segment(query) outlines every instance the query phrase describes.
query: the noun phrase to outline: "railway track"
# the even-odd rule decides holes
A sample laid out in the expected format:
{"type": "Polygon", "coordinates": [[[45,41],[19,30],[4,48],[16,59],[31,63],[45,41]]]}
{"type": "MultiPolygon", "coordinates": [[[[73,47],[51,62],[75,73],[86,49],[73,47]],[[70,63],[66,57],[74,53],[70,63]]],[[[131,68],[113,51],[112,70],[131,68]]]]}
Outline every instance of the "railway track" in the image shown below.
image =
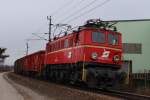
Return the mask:
{"type": "Polygon", "coordinates": [[[150,96],[137,94],[135,93],[125,92],[114,90],[107,90],[97,89],[97,93],[101,93],[107,95],[109,95],[117,97],[122,98],[126,100],[150,100],[150,96]]]}
{"type": "MultiPolygon", "coordinates": [[[[85,85],[81,86],[81,84],[72,85],[68,83],[68,84],[59,83],[47,80],[43,80],[44,81],[52,83],[59,85],[60,85],[74,89],[80,90],[84,92],[94,93],[98,94],[109,95],[107,96],[117,97],[124,100],[150,100],[150,96],[142,95],[129,92],[124,92],[116,90],[106,90],[99,88],[95,89],[87,88],[85,85]]],[[[34,79],[38,80],[42,80],[41,79],[38,79],[34,78],[34,79]]]]}
{"type": "Polygon", "coordinates": [[[55,83],[57,84],[65,86],[71,88],[84,91],[87,92],[95,93],[100,94],[111,96],[120,98],[124,100],[150,100],[150,96],[146,95],[143,95],[129,92],[125,92],[117,90],[107,90],[100,88],[93,89],[89,88],[88,88],[85,86],[80,86],[79,84],[77,85],[65,84],[55,83]]]}
{"type": "MultiPolygon", "coordinates": [[[[79,85],[76,86],[72,85],[74,86],[70,85],[72,86],[69,85],[70,88],[73,88],[85,91],[85,92],[89,92],[94,93],[106,95],[116,97],[126,100],[150,100],[150,96],[146,95],[143,95],[129,92],[125,92],[117,90],[107,90],[100,88],[92,89],[82,86],[84,87],[77,86],[79,85]]],[[[69,86],[67,85],[66,85],[64,86],[69,86]]]]}
{"type": "MultiPolygon", "coordinates": [[[[129,92],[124,92],[117,90],[106,90],[99,88],[95,89],[87,88],[85,85],[81,86],[81,84],[77,84],[75,85],[67,83],[69,84],[67,84],[59,83],[47,80],[43,80],[44,81],[60,85],[74,89],[80,90],[84,92],[85,91],[86,92],[100,94],[106,95],[110,96],[115,97],[126,100],[150,100],[150,96],[142,95],[129,92]]],[[[42,79],[33,78],[36,80],[42,80],[42,79]]]]}

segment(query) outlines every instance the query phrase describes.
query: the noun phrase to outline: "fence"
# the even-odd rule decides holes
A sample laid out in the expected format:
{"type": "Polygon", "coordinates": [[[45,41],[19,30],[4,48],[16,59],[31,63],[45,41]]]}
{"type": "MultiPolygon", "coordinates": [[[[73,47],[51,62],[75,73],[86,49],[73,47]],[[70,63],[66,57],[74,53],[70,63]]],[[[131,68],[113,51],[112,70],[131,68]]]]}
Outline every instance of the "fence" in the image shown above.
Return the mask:
{"type": "Polygon", "coordinates": [[[0,72],[12,71],[13,70],[13,66],[0,66],[0,72]]]}
{"type": "Polygon", "coordinates": [[[131,75],[132,86],[137,87],[139,87],[150,88],[150,73],[135,73],[131,75]]]}

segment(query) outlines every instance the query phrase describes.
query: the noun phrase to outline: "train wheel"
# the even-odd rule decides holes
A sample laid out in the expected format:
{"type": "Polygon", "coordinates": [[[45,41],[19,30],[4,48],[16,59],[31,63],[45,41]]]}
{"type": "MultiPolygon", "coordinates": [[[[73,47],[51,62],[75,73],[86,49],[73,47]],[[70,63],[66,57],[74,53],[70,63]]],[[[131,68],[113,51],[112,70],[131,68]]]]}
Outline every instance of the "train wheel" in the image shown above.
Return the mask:
{"type": "Polygon", "coordinates": [[[98,81],[95,76],[94,73],[93,73],[89,71],[87,77],[87,84],[89,88],[96,88],[97,87],[97,83],[98,81]]]}

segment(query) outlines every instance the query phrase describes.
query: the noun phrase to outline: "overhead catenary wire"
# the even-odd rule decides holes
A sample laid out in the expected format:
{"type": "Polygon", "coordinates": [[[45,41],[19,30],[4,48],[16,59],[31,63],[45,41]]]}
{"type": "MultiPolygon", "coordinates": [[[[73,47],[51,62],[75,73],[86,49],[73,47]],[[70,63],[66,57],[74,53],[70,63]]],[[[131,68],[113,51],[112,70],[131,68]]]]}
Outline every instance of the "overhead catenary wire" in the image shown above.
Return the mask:
{"type": "MultiPolygon", "coordinates": [[[[69,18],[73,16],[75,12],[76,13],[77,13],[87,8],[93,4],[97,1],[99,0],[93,0],[87,4],[83,7],[72,13],[68,16],[67,17],[60,21],[57,22],[60,23],[64,21],[64,20],[69,18]]],[[[83,2],[84,1],[86,0],[79,0],[81,1],[77,2],[78,3],[74,5],[73,8],[75,8],[77,6],[81,5],[83,2]]],[[[56,31],[55,29],[54,32],[56,31]]],[[[68,29],[68,31],[69,31],[69,30],[68,29]]]]}
{"type": "MultiPolygon", "coordinates": [[[[76,11],[77,12],[71,13],[72,14],[69,16],[68,16],[64,19],[63,20],[70,18],[70,16],[73,17],[71,16],[75,14],[74,13],[77,13],[82,11],[83,10],[84,10],[93,4],[97,1],[99,0],[92,0],[92,1],[88,3],[88,4],[81,8],[76,11]]],[[[68,2],[66,3],[60,7],[55,11],[55,14],[59,12],[59,11],[63,11],[61,10],[64,9],[67,5],[71,3],[72,2],[68,2]],[[63,6],[64,6],[65,7],[63,7],[63,6]]],[[[76,6],[81,4],[84,3],[82,2],[86,0],[84,0],[81,0],[77,2],[73,7],[77,7],[76,6]]],[[[54,28],[54,33],[52,34],[54,34],[57,28],[55,30],[54,28]]],[[[54,13],[51,14],[54,15],[54,13]]]]}
{"type": "Polygon", "coordinates": [[[62,5],[49,15],[54,16],[62,11],[62,9],[66,8],[66,7],[74,1],[70,0],[69,1],[62,5]]]}
{"type": "MultiPolygon", "coordinates": [[[[68,8],[68,5],[72,4],[72,0],[69,0],[69,1],[60,6],[60,7],[50,14],[50,15],[54,16],[52,15],[57,15],[58,13],[62,11],[62,9],[66,8],[67,6],[68,8]]],[[[80,3],[86,0],[79,0],[79,2],[78,2],[75,4],[74,4],[72,8],[76,7],[76,5],[82,4],[80,3]]],[[[38,33],[41,29],[39,29],[34,33],[38,33]]],[[[42,28],[45,27],[43,24],[42,28]]],[[[56,29],[54,29],[54,31],[55,33],[56,29]]],[[[53,24],[53,26],[54,26],[54,25],[53,24]]]]}
{"type": "Polygon", "coordinates": [[[84,12],[75,17],[74,17],[71,19],[65,22],[68,23],[81,17],[82,16],[83,16],[89,13],[90,12],[91,12],[96,9],[101,7],[107,3],[111,1],[112,0],[105,0],[105,1],[101,3],[96,6],[92,7],[91,9],[87,10],[84,12]]]}
{"type": "MultiPolygon", "coordinates": [[[[82,16],[98,8],[102,6],[108,2],[112,0],[105,0],[105,1],[95,6],[90,9],[89,9],[82,13],[77,16],[76,16],[72,18],[71,16],[72,19],[71,19],[66,22],[70,22],[77,19],[82,16]]],[[[80,9],[77,10],[76,13],[80,12],[85,9],[89,7],[89,6],[93,4],[97,1],[99,0],[93,0],[93,1],[89,3],[85,6],[80,9]],[[80,10],[80,11],[79,12],[79,10],[80,10]]],[[[68,20],[70,18],[69,16],[68,20]]],[[[56,31],[55,29],[54,32],[56,31]]],[[[70,30],[69,29],[69,31],[70,31],[70,30]]]]}
{"type": "MultiPolygon", "coordinates": [[[[76,13],[77,13],[83,9],[87,8],[89,6],[96,1],[98,0],[93,0],[92,2],[88,3],[89,4],[79,9],[75,12],[72,13],[68,16],[60,21],[58,22],[61,22],[66,19],[70,17],[76,13]],[[94,2],[93,3],[93,1],[94,1],[94,2]]],[[[71,7],[74,8],[82,4],[85,0],[81,0],[78,2],[73,6],[71,7]]],[[[69,10],[70,10],[70,9],[69,8],[69,10]]],[[[66,10],[66,12],[67,12],[67,11],[66,10]]]]}
{"type": "MultiPolygon", "coordinates": [[[[70,32],[74,30],[75,29],[79,28],[79,26],[75,26],[63,32],[62,30],[58,33],[60,34],[54,35],[53,36],[53,37],[58,36],[59,36],[64,33],[66,32],[70,32]]],[[[54,29],[54,33],[56,30],[56,29],[60,28],[58,27],[54,29]]]]}
{"type": "Polygon", "coordinates": [[[53,31],[52,34],[53,32],[53,37],[56,36],[54,35],[56,31],[58,28],[57,26],[56,26],[53,31]]]}
{"type": "MultiPolygon", "coordinates": [[[[42,38],[42,37],[40,38],[32,38],[26,39],[26,52],[25,50],[27,56],[29,52],[29,41],[37,41],[41,40],[39,41],[44,40],[44,41],[46,40],[42,38]]],[[[38,37],[39,37],[39,36],[38,35],[38,37]]],[[[47,41],[48,41],[48,40],[47,39],[47,41]]]]}
{"type": "Polygon", "coordinates": [[[35,33],[33,33],[31,34],[37,37],[41,40],[42,40],[49,41],[43,37],[40,36],[35,33]]]}

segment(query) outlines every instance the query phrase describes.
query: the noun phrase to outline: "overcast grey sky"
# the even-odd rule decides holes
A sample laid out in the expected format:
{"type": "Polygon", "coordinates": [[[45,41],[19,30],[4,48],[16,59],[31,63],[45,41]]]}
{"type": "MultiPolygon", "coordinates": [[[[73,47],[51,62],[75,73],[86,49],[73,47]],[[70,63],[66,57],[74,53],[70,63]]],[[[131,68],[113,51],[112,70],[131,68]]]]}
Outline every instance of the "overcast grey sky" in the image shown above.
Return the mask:
{"type": "MultiPolygon", "coordinates": [[[[44,33],[48,31],[48,23],[46,17],[46,16],[51,15],[53,19],[53,23],[57,23],[61,21],[61,23],[65,23],[70,19],[71,21],[67,23],[75,26],[76,25],[80,25],[84,23],[87,19],[94,18],[100,18],[104,20],[108,20],[129,19],[150,19],[150,15],[149,11],[150,7],[150,0],[108,0],[109,2],[104,5],[100,7],[99,7],[91,12],[85,14],[78,18],[74,20],[71,19],[79,15],[98,5],[102,4],[105,0],[52,0],[0,0],[0,47],[6,47],[7,49],[7,53],[11,56],[6,60],[6,64],[13,64],[13,63],[16,59],[25,55],[25,40],[31,38],[37,38],[31,34],[34,33],[44,33]],[[93,1],[93,2],[90,6],[89,3],[93,1]],[[85,8],[82,11],[81,8],[85,8]],[[77,13],[76,14],[77,11],[81,11],[77,13]],[[70,16],[69,18],[66,16],[70,16]],[[86,7],[84,6],[89,5],[86,7]]],[[[47,41],[29,41],[29,53],[45,48],[45,42],[47,41]]],[[[41,34],[41,36],[44,36],[44,35],[41,34]]]]}

